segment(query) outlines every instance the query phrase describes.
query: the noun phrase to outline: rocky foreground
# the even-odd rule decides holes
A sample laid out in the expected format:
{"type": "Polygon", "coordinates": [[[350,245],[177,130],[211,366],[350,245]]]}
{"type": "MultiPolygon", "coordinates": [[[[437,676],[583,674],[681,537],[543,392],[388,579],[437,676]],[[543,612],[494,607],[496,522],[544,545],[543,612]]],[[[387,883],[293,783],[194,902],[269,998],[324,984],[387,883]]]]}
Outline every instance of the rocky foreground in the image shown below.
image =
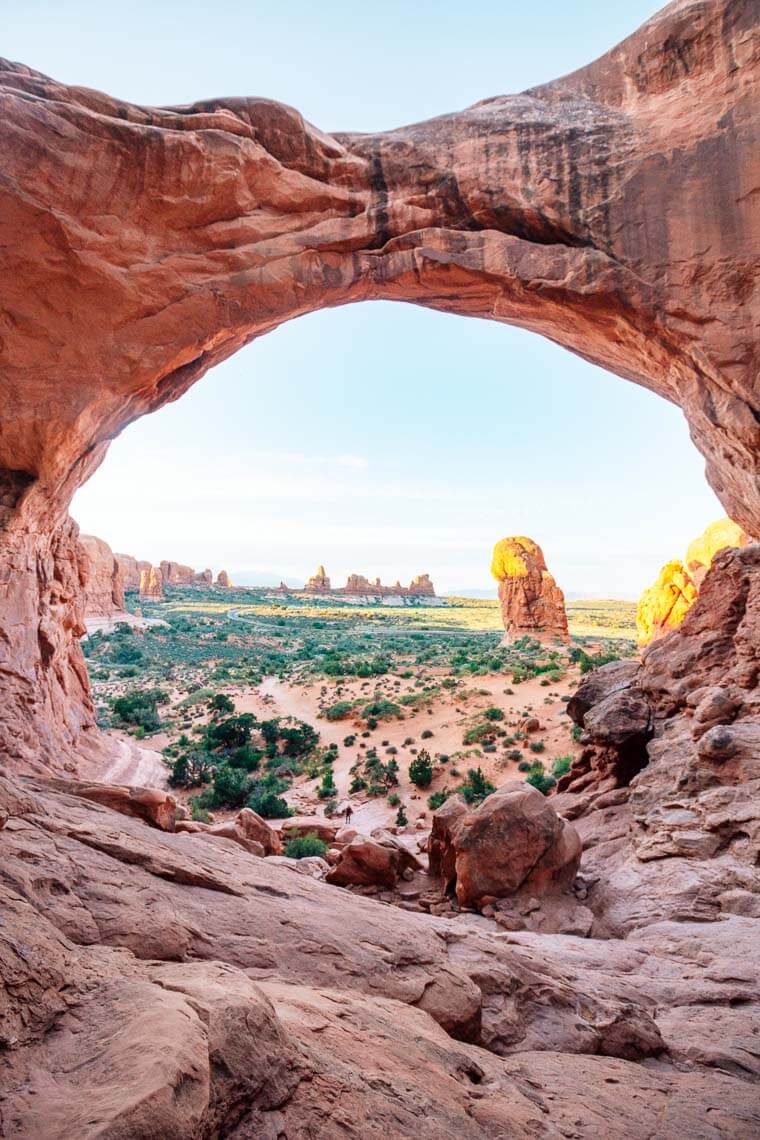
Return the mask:
{"type": "Polygon", "coordinates": [[[0,957],[3,985],[0,1001],[0,1134],[28,1138],[349,1137],[489,1137],[751,1138],[760,1132],[760,883],[758,879],[760,752],[757,679],[760,613],[753,587],[760,546],[720,553],[683,625],[635,661],[617,662],[589,674],[570,706],[587,744],[560,794],[545,800],[537,790],[513,783],[470,812],[456,796],[437,810],[429,843],[429,870],[393,836],[327,832],[331,866],[282,859],[279,837],[251,812],[211,828],[181,822],[167,793],[10,775],[0,777],[0,957]],[[412,875],[427,882],[428,898],[392,890],[412,875]],[[634,746],[641,766],[631,773],[634,746]]]}

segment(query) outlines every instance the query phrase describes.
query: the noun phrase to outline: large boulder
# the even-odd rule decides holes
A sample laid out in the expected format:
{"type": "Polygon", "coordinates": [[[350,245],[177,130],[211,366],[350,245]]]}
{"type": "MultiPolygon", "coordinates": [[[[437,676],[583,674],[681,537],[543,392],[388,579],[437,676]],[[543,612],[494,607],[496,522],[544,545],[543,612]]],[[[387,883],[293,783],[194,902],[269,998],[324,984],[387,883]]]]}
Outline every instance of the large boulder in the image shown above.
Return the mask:
{"type": "Polygon", "coordinates": [[[263,818],[250,808],[243,808],[238,814],[235,821],[236,825],[247,839],[261,845],[264,850],[265,855],[277,855],[281,853],[282,847],[279,835],[263,818]]]}
{"type": "Polygon", "coordinates": [[[404,867],[403,855],[397,846],[361,835],[358,835],[341,849],[338,861],[327,871],[326,882],[340,886],[374,886],[390,888],[396,885],[404,867]]]}
{"type": "Polygon", "coordinates": [[[566,890],[572,886],[580,863],[581,843],[575,829],[555,812],[549,800],[528,783],[512,783],[487,797],[477,809],[461,814],[457,805],[448,812],[443,827],[431,835],[431,852],[435,844],[435,866],[455,884],[456,897],[461,906],[479,908],[485,900],[503,898],[522,890],[537,894],[566,890]],[[448,842],[442,842],[442,833],[448,834],[448,842]]]}
{"type": "Polygon", "coordinates": [[[524,635],[540,638],[567,638],[568,630],[563,593],[548,570],[541,547],[531,539],[524,536],[515,536],[501,539],[494,548],[491,564],[491,573],[499,584],[499,597],[505,633],[504,643],[508,643],[524,635]]]}

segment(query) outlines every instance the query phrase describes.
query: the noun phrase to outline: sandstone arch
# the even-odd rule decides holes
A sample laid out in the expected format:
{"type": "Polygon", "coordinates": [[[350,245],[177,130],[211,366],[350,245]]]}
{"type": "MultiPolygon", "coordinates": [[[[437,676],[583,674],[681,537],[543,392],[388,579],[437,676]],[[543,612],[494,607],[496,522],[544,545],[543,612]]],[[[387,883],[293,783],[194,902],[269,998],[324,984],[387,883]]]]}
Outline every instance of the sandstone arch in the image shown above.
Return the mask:
{"type": "Polygon", "coordinates": [[[4,160],[0,205],[4,305],[1,318],[3,415],[0,436],[0,752],[31,767],[60,766],[87,748],[93,722],[86,673],[77,640],[81,627],[75,527],[66,514],[73,491],[97,468],[111,439],[133,419],[177,398],[210,367],[284,321],[317,308],[373,298],[397,299],[530,328],[682,406],[714,487],[730,515],[754,535],[760,534],[760,404],[757,389],[757,200],[760,177],[757,9],[751,0],[677,0],[609,54],[577,73],[520,95],[491,99],[460,113],[378,135],[325,135],[287,107],[259,98],[214,100],[178,108],[143,108],[53,81],[19,64],[0,62],[0,138],[4,160]]]}

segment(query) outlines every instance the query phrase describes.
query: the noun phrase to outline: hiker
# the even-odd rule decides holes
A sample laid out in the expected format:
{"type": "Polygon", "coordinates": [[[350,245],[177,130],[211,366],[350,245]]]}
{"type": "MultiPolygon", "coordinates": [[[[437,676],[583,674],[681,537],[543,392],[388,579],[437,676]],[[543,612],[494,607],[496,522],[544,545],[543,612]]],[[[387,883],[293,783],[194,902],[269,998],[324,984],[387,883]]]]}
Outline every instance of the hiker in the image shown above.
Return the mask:
{"type": "Polygon", "coordinates": [[[347,827],[350,823],[353,812],[350,803],[345,810],[345,824],[347,827]]]}

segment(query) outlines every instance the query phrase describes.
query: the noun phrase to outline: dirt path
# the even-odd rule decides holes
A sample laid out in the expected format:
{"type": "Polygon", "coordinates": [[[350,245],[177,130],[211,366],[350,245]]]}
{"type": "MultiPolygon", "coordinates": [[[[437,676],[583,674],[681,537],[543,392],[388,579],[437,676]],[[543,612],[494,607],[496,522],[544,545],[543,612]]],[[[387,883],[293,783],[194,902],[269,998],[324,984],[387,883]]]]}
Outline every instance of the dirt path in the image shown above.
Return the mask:
{"type": "Polygon", "coordinates": [[[133,741],[111,732],[107,734],[111,743],[104,765],[97,777],[103,783],[132,785],[166,789],[168,772],[160,754],[153,750],[140,747],[133,741]]]}

